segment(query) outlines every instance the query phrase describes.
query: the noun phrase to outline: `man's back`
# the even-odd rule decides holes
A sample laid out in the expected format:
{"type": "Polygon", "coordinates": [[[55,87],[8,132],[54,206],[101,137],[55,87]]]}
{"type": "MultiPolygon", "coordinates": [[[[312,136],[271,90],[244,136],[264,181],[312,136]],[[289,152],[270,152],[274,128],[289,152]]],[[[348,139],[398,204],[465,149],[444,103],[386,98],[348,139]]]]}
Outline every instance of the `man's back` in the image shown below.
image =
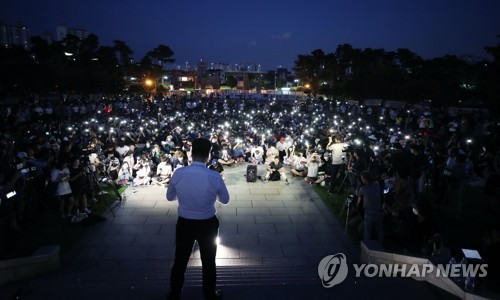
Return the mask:
{"type": "Polygon", "coordinates": [[[178,212],[180,216],[189,219],[207,219],[214,216],[216,212],[214,204],[217,200],[223,204],[227,204],[229,200],[229,195],[226,186],[219,173],[206,168],[204,164],[194,161],[192,165],[176,170],[171,179],[167,192],[167,198],[169,201],[178,200],[179,204],[178,212]]]}

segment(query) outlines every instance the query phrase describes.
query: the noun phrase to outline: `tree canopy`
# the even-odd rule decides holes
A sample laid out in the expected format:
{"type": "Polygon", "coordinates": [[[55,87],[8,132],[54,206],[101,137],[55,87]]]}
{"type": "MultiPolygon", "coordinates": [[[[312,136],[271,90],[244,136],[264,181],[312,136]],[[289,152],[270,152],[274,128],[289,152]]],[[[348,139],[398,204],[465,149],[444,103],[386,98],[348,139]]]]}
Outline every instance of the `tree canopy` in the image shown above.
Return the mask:
{"type": "Polygon", "coordinates": [[[122,92],[125,86],[125,76],[141,79],[145,76],[160,76],[163,64],[175,62],[173,58],[174,53],[168,46],[160,45],[146,54],[139,64],[132,63],[131,56],[133,52],[124,41],[115,40],[112,46],[101,46],[96,35],[91,34],[85,40],[69,34],[61,41],[55,42],[50,44],[40,37],[36,36],[32,38],[32,46],[29,51],[17,46],[0,49],[0,95],[59,92],[68,93],[107,93],[122,92]]]}
{"type": "Polygon", "coordinates": [[[456,103],[461,100],[469,100],[493,103],[499,99],[500,93],[498,82],[500,82],[500,43],[495,47],[485,47],[486,51],[493,56],[493,62],[485,60],[473,60],[469,57],[459,57],[452,55],[426,60],[407,49],[399,49],[395,51],[386,51],[382,49],[357,49],[348,44],[338,45],[334,52],[326,53],[322,49],[317,49],[308,54],[299,54],[295,62],[295,71],[297,76],[304,84],[308,84],[314,94],[322,94],[333,97],[367,99],[374,98],[413,101],[425,100],[429,99],[441,103],[456,103]]]}

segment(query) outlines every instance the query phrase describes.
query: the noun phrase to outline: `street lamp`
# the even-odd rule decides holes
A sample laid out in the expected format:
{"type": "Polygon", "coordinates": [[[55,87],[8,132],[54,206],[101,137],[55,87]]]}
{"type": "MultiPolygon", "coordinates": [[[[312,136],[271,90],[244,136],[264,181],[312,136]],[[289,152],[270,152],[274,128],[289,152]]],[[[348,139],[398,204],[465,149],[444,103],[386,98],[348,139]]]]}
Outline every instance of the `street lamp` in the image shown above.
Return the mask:
{"type": "Polygon", "coordinates": [[[153,95],[155,91],[154,90],[154,84],[153,80],[148,78],[148,79],[144,80],[146,81],[144,82],[147,88],[147,90],[151,95],[151,101],[153,101],[153,95]]]}

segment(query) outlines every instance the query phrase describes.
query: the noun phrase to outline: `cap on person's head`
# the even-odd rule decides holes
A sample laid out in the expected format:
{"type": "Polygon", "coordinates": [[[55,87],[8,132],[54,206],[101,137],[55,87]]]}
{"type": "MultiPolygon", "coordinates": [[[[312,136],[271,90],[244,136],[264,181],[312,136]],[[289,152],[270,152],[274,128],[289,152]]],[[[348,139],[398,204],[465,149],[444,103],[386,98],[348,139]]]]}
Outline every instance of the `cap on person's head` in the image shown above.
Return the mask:
{"type": "Polygon", "coordinates": [[[212,146],[211,142],[207,139],[203,138],[197,138],[192,141],[192,156],[200,158],[209,156],[210,150],[212,146]]]}
{"type": "Polygon", "coordinates": [[[27,153],[25,152],[19,152],[17,155],[17,156],[19,159],[23,159],[27,158],[27,153]]]}

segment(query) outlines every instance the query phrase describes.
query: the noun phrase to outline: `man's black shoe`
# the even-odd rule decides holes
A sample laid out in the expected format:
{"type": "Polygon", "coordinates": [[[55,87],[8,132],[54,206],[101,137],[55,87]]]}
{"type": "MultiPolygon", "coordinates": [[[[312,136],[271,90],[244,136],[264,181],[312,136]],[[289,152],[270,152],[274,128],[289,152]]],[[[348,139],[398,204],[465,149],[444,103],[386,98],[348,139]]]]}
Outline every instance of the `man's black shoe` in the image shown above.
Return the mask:
{"type": "Polygon", "coordinates": [[[223,299],[222,298],[222,291],[218,290],[216,290],[215,295],[216,295],[216,299],[219,300],[223,299]]]}

